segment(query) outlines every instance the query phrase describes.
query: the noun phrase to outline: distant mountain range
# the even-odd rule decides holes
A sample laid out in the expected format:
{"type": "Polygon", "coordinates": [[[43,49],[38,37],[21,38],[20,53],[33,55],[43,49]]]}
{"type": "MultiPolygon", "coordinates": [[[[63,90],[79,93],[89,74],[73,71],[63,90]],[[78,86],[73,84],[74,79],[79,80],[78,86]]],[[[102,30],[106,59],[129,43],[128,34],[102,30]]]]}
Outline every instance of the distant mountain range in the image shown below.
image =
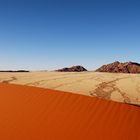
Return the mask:
{"type": "MultiPolygon", "coordinates": [[[[118,61],[115,61],[115,62],[108,64],[102,66],[96,70],[94,71],[99,72],[103,72],[118,73],[140,73],[140,64],[135,62],[130,62],[132,61],[128,62],[122,63],[118,61]]],[[[77,66],[68,67],[56,70],[56,71],[61,72],[83,72],[88,70],[82,66],[77,65],[77,66]]]]}
{"type": "MultiPolygon", "coordinates": [[[[130,62],[132,61],[121,63],[123,62],[116,61],[115,62],[101,66],[101,67],[95,70],[95,72],[102,72],[117,73],[140,73],[140,64],[135,62],[130,62]]],[[[88,71],[87,69],[82,66],[78,65],[77,66],[67,67],[60,69],[54,71],[61,72],[83,72],[88,71]]],[[[25,70],[1,70],[0,72],[29,72],[31,71],[25,70]]]]}

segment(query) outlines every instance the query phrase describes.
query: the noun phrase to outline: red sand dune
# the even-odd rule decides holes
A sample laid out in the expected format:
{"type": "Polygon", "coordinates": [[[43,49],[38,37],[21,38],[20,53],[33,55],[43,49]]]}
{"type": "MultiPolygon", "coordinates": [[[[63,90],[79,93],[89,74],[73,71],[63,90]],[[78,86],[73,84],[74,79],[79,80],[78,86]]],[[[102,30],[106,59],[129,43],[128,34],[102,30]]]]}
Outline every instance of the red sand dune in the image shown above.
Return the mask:
{"type": "Polygon", "coordinates": [[[14,85],[6,84],[0,84],[0,140],[140,140],[140,108],[135,106],[109,101],[89,97],[85,96],[79,95],[56,91],[32,87],[14,85]]]}

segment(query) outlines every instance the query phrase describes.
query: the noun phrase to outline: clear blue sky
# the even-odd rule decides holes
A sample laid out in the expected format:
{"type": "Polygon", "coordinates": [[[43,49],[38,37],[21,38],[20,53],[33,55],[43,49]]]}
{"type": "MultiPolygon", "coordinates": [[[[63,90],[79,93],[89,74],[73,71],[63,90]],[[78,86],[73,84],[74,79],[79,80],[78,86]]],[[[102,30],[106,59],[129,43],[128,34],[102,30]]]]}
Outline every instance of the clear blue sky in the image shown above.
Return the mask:
{"type": "Polygon", "coordinates": [[[109,63],[116,60],[123,61],[133,61],[140,62],[140,0],[0,0],[0,69],[29,69],[33,70],[46,69],[54,69],[74,65],[82,65],[89,69],[94,69],[105,63],[109,63]]]}

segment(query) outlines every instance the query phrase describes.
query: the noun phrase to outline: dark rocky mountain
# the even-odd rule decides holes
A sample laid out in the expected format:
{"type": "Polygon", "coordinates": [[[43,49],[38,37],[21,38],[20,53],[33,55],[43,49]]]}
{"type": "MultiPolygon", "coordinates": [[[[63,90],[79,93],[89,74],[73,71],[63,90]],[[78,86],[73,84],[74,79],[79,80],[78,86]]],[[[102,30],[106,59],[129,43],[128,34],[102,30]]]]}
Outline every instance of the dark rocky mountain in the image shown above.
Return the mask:
{"type": "Polygon", "coordinates": [[[117,61],[115,62],[110,64],[104,65],[97,69],[96,71],[99,72],[105,72],[120,73],[140,73],[140,64],[133,62],[129,61],[131,62],[120,63],[122,62],[117,61]]]}
{"type": "Polygon", "coordinates": [[[83,67],[78,65],[79,66],[73,66],[68,68],[68,67],[56,70],[56,71],[61,72],[81,72],[86,71],[88,70],[83,67]]]}

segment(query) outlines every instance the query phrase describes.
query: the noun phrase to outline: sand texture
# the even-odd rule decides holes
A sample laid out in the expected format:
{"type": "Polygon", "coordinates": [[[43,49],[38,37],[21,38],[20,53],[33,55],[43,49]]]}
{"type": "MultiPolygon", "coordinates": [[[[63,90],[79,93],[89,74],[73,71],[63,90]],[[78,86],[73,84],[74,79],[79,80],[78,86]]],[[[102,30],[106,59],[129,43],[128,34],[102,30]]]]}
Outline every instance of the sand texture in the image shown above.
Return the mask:
{"type": "Polygon", "coordinates": [[[74,72],[31,72],[27,73],[0,73],[0,82],[3,83],[12,83],[25,85],[53,89],[63,91],[71,92],[84,95],[91,96],[91,97],[96,96],[100,98],[122,102],[132,104],[140,105],[140,74],[134,74],[110,73],[90,72],[82,72],[78,73],[74,72]]]}
{"type": "Polygon", "coordinates": [[[140,140],[140,108],[136,106],[105,100],[100,99],[95,97],[92,98],[84,95],[72,94],[64,92],[46,89],[18,85],[8,84],[0,84],[0,139],[3,140],[94,140],[92,139],[99,140],[140,140]]]}

